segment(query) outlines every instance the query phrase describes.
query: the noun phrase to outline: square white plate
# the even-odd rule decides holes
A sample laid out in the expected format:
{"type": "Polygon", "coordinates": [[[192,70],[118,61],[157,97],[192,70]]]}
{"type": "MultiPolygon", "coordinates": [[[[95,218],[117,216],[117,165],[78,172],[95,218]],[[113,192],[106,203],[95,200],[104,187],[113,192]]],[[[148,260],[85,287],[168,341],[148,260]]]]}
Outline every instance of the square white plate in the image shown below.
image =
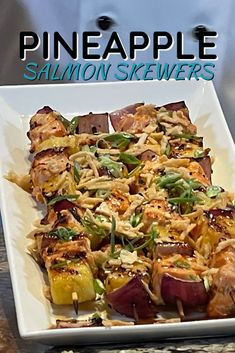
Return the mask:
{"type": "Polygon", "coordinates": [[[49,330],[53,310],[43,294],[43,276],[37,265],[25,252],[29,241],[26,236],[32,229],[33,222],[41,216],[34,200],[21,189],[2,178],[10,170],[23,174],[28,171],[30,164],[28,160],[29,143],[26,134],[28,127],[29,117],[44,105],[48,105],[66,115],[81,113],[111,111],[123,106],[136,102],[142,101],[159,105],[170,102],[185,100],[190,112],[191,119],[198,127],[199,134],[205,137],[204,144],[212,149],[212,154],[215,158],[213,180],[214,184],[218,184],[231,191],[235,191],[235,149],[212,83],[204,81],[144,81],[140,82],[50,85],[0,87],[0,111],[1,195],[1,207],[7,251],[11,275],[20,334],[23,338],[31,339],[50,344],[84,344],[127,341],[140,341],[152,339],[223,334],[229,334],[235,331],[235,319],[211,320],[196,322],[105,328],[104,327],[56,330],[49,330]]]}

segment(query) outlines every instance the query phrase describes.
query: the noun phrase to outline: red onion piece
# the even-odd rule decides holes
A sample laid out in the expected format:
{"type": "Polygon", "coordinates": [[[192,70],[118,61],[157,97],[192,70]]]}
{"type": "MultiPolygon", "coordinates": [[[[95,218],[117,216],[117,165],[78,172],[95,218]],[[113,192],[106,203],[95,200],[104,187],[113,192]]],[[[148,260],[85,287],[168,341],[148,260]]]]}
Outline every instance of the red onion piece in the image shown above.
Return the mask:
{"type": "Polygon", "coordinates": [[[108,121],[108,113],[104,113],[98,114],[89,113],[89,114],[82,116],[79,117],[78,124],[77,133],[85,133],[92,134],[98,132],[108,133],[109,132],[108,121]]]}
{"type": "Polygon", "coordinates": [[[178,102],[168,103],[168,104],[155,108],[158,110],[163,107],[168,110],[176,111],[184,108],[188,108],[187,107],[184,101],[180,101],[178,102]]]}
{"type": "Polygon", "coordinates": [[[144,152],[137,156],[141,161],[148,161],[146,160],[152,161],[155,157],[156,159],[157,154],[153,151],[149,149],[149,150],[144,151],[144,152]]]}
{"type": "Polygon", "coordinates": [[[44,106],[44,107],[38,110],[37,113],[38,114],[48,114],[52,112],[53,110],[48,106],[44,106]]]}
{"type": "Polygon", "coordinates": [[[171,255],[176,254],[191,256],[193,255],[193,250],[190,245],[186,243],[174,242],[166,242],[162,243],[158,243],[156,246],[156,254],[158,257],[167,256],[171,255]]]}
{"type": "Polygon", "coordinates": [[[68,200],[64,199],[66,200],[63,200],[56,202],[53,206],[55,212],[59,212],[63,210],[70,209],[74,208],[75,207],[77,206],[72,202],[68,200]]]}
{"type": "Polygon", "coordinates": [[[140,319],[153,318],[157,310],[148,293],[140,277],[137,276],[130,280],[128,283],[121,287],[108,294],[107,295],[107,301],[111,304],[112,308],[121,314],[136,319],[136,315],[140,319]]]}
{"type": "Polygon", "coordinates": [[[206,176],[211,183],[212,166],[211,162],[211,158],[208,156],[198,159],[197,160],[198,164],[199,163],[203,170],[206,176]]]}
{"type": "Polygon", "coordinates": [[[115,131],[119,131],[120,122],[125,115],[130,114],[134,114],[136,113],[136,109],[141,106],[145,104],[143,103],[137,103],[130,105],[123,108],[110,113],[109,115],[110,117],[111,123],[115,131]]]}
{"type": "Polygon", "coordinates": [[[175,304],[177,299],[178,299],[182,302],[183,306],[193,307],[196,306],[204,305],[207,303],[208,297],[203,281],[192,281],[179,279],[172,276],[168,274],[164,274],[161,281],[161,295],[166,305],[167,304],[175,304]]]}

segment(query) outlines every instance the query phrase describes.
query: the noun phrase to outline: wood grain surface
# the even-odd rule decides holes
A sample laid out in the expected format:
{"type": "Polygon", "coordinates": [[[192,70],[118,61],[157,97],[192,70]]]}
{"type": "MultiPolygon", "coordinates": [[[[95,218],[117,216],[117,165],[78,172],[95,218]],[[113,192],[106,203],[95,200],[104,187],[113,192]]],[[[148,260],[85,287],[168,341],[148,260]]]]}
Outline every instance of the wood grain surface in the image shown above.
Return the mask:
{"type": "Polygon", "coordinates": [[[19,335],[17,327],[13,295],[11,286],[11,282],[8,268],[7,257],[4,243],[2,227],[0,222],[0,353],[59,353],[63,352],[76,353],[152,353],[175,353],[179,352],[183,353],[206,352],[212,353],[235,352],[235,337],[200,339],[188,340],[166,341],[151,342],[142,344],[128,344],[98,346],[74,347],[54,347],[42,345],[33,342],[22,340],[19,335]]]}

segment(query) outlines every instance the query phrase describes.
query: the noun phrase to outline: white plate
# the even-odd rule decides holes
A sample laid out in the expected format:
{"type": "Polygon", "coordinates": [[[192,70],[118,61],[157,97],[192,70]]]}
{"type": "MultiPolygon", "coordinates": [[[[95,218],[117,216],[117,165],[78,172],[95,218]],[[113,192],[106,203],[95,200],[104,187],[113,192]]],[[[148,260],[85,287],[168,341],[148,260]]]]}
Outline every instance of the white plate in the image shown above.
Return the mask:
{"type": "Polygon", "coordinates": [[[0,129],[1,173],[1,207],[7,251],[11,275],[20,334],[23,338],[31,339],[50,344],[84,344],[127,341],[139,341],[169,337],[198,336],[213,334],[228,334],[234,332],[235,324],[235,319],[211,320],[206,321],[171,324],[149,325],[144,325],[129,327],[65,329],[61,330],[48,330],[53,315],[51,307],[43,294],[43,276],[37,265],[26,253],[28,242],[26,236],[32,228],[33,222],[41,216],[36,204],[31,197],[19,188],[5,180],[3,176],[10,170],[20,173],[26,173],[29,167],[28,156],[29,143],[26,137],[28,126],[29,116],[44,105],[48,105],[64,114],[111,111],[115,109],[135,102],[142,101],[159,105],[170,102],[185,100],[189,108],[191,119],[196,123],[200,135],[205,136],[205,145],[210,147],[215,158],[213,181],[226,189],[235,191],[235,148],[211,81],[147,81],[142,82],[52,85],[0,87],[0,129]]]}

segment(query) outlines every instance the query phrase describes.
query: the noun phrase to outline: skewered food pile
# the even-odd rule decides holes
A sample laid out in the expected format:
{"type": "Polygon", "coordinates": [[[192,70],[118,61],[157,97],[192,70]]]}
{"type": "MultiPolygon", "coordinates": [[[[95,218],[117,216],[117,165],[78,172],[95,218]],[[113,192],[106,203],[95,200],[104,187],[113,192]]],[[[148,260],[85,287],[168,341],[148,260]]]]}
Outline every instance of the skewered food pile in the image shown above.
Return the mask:
{"type": "Polygon", "coordinates": [[[76,313],[80,304],[84,302],[103,303],[107,314],[106,320],[101,317],[98,310],[88,321],[70,320],[57,322],[57,327],[74,327],[104,325],[110,318],[110,308],[124,316],[122,321],[110,320],[109,324],[125,324],[125,316],[129,323],[166,322],[159,313],[176,311],[176,319],[186,320],[199,312],[203,318],[219,318],[231,316],[235,311],[235,219],[234,196],[220,186],[213,185],[211,179],[212,171],[210,149],[203,146],[203,138],[197,135],[196,126],[190,121],[188,109],[183,101],[158,107],[150,104],[138,103],[110,113],[76,116],[70,121],[49,107],[42,108],[31,118],[28,136],[31,142],[32,164],[28,175],[20,178],[11,173],[7,177],[30,192],[37,202],[46,204],[46,213],[34,233],[35,244],[31,252],[41,267],[47,270],[49,285],[49,299],[56,305],[74,304],[76,313]],[[111,124],[114,132],[109,131],[111,124]]]}

